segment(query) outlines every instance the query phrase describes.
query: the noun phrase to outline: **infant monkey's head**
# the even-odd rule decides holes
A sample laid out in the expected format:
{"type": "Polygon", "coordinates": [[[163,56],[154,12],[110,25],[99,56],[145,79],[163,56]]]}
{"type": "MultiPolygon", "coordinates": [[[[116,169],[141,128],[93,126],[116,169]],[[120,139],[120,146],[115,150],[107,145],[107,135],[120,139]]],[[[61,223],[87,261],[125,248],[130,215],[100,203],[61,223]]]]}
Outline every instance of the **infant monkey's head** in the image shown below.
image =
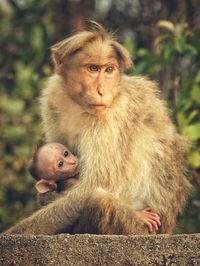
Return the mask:
{"type": "Polygon", "coordinates": [[[71,177],[77,175],[79,170],[79,162],[78,158],[71,153],[67,148],[67,147],[59,143],[49,143],[45,144],[38,145],[31,160],[29,164],[29,170],[33,177],[37,180],[43,179],[59,181],[64,180],[68,177],[71,177]]]}

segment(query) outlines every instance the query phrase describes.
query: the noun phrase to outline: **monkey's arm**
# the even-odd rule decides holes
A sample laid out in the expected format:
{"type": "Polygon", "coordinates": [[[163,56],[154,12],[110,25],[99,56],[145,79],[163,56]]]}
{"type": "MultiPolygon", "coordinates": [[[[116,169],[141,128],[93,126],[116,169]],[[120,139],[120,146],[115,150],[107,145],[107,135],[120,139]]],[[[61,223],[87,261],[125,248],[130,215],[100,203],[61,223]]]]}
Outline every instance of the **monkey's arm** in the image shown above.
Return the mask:
{"type": "Polygon", "coordinates": [[[52,235],[63,232],[67,232],[67,228],[75,224],[74,233],[89,233],[112,234],[122,234],[126,235],[135,234],[148,234],[148,230],[144,223],[138,218],[135,211],[128,205],[122,203],[111,194],[105,191],[97,190],[92,192],[88,190],[88,188],[84,186],[78,186],[70,191],[69,191],[52,203],[44,207],[28,218],[25,219],[5,232],[5,234],[32,234],[36,235],[41,234],[45,234],[52,235]]]}
{"type": "Polygon", "coordinates": [[[74,227],[73,233],[84,233],[107,234],[131,235],[138,234],[148,234],[148,229],[144,222],[138,216],[135,210],[128,205],[115,198],[113,194],[106,191],[100,188],[95,191],[86,201],[84,207],[81,212],[80,216],[74,227]]]}
{"type": "Polygon", "coordinates": [[[74,185],[78,184],[78,180],[75,178],[69,178],[65,180],[60,182],[57,182],[57,190],[55,191],[51,191],[44,193],[38,193],[37,196],[39,202],[41,206],[44,206],[54,201],[58,198],[62,196],[64,191],[69,189],[73,187],[74,185]]]}
{"type": "Polygon", "coordinates": [[[29,217],[23,220],[17,224],[13,227],[7,230],[4,234],[25,234],[27,235],[32,234],[36,235],[40,234],[44,234],[53,235],[62,232],[66,232],[66,228],[73,224],[75,220],[79,217],[80,212],[84,205],[89,191],[83,186],[79,186],[74,189],[64,192],[64,195],[58,198],[58,199],[39,210],[29,217]]]}
{"type": "Polygon", "coordinates": [[[59,197],[63,195],[62,194],[56,191],[49,191],[51,192],[43,193],[39,193],[37,194],[37,198],[39,202],[39,203],[41,206],[45,206],[50,203],[54,201],[59,197]]]}

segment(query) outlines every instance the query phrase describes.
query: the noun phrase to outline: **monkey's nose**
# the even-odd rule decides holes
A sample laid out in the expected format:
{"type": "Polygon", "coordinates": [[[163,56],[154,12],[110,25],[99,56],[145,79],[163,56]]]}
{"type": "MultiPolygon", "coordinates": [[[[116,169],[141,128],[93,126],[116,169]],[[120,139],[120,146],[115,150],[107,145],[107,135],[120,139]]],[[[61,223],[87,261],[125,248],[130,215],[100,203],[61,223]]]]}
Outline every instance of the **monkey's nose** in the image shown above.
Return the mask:
{"type": "Polygon", "coordinates": [[[76,163],[76,161],[74,160],[68,160],[68,164],[71,165],[75,165],[76,163]]]}
{"type": "Polygon", "coordinates": [[[98,94],[102,97],[105,93],[104,89],[100,86],[98,86],[97,90],[98,94]]]}

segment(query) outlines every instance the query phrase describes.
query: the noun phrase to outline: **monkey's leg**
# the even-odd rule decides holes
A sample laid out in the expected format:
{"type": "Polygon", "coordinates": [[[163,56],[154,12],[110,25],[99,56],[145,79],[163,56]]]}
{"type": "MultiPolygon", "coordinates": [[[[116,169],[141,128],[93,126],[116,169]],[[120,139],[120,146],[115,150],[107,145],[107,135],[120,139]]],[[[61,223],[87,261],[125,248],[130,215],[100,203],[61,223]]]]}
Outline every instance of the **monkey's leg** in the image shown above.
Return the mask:
{"type": "Polygon", "coordinates": [[[148,234],[148,230],[147,226],[142,223],[138,218],[135,211],[131,207],[127,205],[122,203],[112,196],[112,194],[104,191],[99,191],[94,193],[94,195],[87,200],[84,208],[81,213],[79,218],[74,226],[73,233],[83,233],[106,234],[120,234],[124,235],[141,234],[148,234]]]}

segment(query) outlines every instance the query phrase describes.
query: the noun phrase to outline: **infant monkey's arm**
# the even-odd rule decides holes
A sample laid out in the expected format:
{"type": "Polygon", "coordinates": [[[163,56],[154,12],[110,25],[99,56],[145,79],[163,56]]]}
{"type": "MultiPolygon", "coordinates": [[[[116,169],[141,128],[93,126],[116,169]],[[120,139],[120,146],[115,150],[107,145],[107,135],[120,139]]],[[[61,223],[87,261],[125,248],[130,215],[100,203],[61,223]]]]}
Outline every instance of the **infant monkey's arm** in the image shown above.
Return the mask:
{"type": "Polygon", "coordinates": [[[54,201],[60,196],[62,195],[62,193],[55,191],[49,191],[51,192],[41,193],[37,193],[37,201],[39,202],[40,206],[45,206],[50,203],[54,201]]]}
{"type": "Polygon", "coordinates": [[[45,193],[38,193],[37,197],[39,202],[41,206],[44,206],[50,203],[55,200],[60,196],[62,195],[62,192],[70,188],[78,183],[78,179],[74,177],[72,178],[68,178],[65,180],[58,182],[57,183],[57,188],[54,190],[49,191],[45,193]]]}

